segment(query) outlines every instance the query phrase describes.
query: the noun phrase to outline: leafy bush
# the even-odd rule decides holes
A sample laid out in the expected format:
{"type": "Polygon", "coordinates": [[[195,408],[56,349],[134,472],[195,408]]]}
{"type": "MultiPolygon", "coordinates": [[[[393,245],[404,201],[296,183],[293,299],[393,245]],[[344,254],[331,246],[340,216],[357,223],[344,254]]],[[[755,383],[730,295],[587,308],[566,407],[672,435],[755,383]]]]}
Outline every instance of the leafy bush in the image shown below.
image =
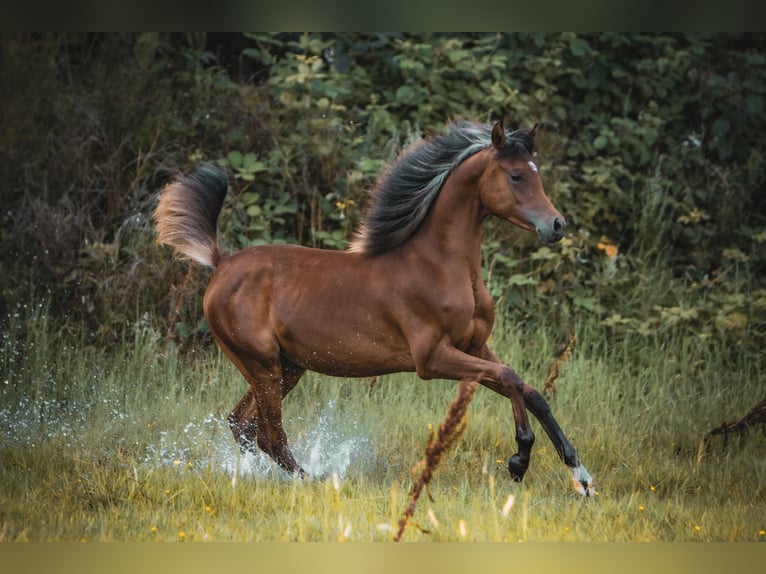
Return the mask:
{"type": "Polygon", "coordinates": [[[171,324],[178,339],[205,334],[198,307],[207,274],[172,262],[166,251],[155,248],[149,218],[154,194],[173,172],[203,159],[216,161],[230,172],[231,188],[220,224],[230,250],[259,243],[288,242],[342,250],[357,222],[368,191],[382,167],[409,143],[459,115],[487,122],[501,117],[509,127],[527,127],[540,120],[538,155],[549,195],[569,221],[568,235],[558,247],[539,246],[532,237],[490,221],[484,255],[486,278],[503,314],[529,327],[545,323],[565,332],[584,319],[601,322],[617,335],[630,332],[651,335],[666,329],[688,330],[689,336],[757,349],[764,343],[766,238],[763,143],[766,37],[761,34],[287,34],[64,34],[3,36],[1,72],[15,80],[0,87],[0,145],[4,210],[0,241],[3,303],[9,307],[33,293],[52,298],[55,312],[107,338],[119,336],[124,325],[148,309],[156,322],[171,324]]]}

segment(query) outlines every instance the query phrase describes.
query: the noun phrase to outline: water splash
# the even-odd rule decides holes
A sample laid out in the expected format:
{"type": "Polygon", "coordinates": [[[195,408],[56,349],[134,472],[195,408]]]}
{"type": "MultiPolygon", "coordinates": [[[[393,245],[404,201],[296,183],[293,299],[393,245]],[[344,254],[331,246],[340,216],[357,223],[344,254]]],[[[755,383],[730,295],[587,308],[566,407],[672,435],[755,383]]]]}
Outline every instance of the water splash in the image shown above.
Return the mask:
{"type": "Polygon", "coordinates": [[[340,419],[336,412],[334,403],[331,401],[318,420],[317,426],[300,438],[292,448],[297,459],[307,473],[312,476],[326,476],[335,473],[341,478],[345,478],[348,469],[369,451],[367,439],[359,435],[359,429],[354,421],[351,429],[346,428],[347,422],[340,419]]]}
{"type": "MultiPolygon", "coordinates": [[[[147,412],[134,413],[120,390],[98,389],[98,376],[93,375],[93,396],[72,397],[67,388],[46,372],[37,385],[39,393],[22,394],[11,377],[0,379],[0,443],[33,448],[48,443],[83,453],[98,447],[100,452],[121,448],[135,456],[139,464],[149,467],[181,467],[219,471],[231,476],[288,480],[292,477],[280,469],[274,461],[263,453],[242,453],[230,431],[224,415],[211,413],[189,416],[184,422],[172,427],[147,431],[147,421],[156,418],[147,412]]],[[[285,425],[296,460],[313,477],[337,476],[344,479],[352,468],[357,473],[370,463],[368,439],[357,423],[358,418],[336,406],[334,400],[322,405],[312,405],[312,416],[286,418],[285,425]]],[[[161,411],[162,398],[155,405],[161,411]]]]}
{"type": "MultiPolygon", "coordinates": [[[[41,399],[35,400],[29,397],[21,397],[14,403],[8,403],[4,400],[0,401],[0,438],[5,443],[11,445],[22,445],[33,447],[44,442],[55,442],[71,448],[84,448],[80,430],[86,423],[86,409],[76,401],[64,401],[53,399],[41,399]]],[[[120,412],[118,416],[124,416],[120,412]]]]}
{"type": "MultiPolygon", "coordinates": [[[[149,445],[144,463],[149,465],[166,466],[187,466],[208,468],[244,478],[268,478],[291,479],[290,475],[281,470],[271,458],[260,452],[242,452],[230,432],[225,418],[211,413],[202,419],[190,420],[180,432],[160,432],[157,444],[149,445]]],[[[296,438],[291,443],[291,448],[298,462],[310,476],[322,477],[334,474],[344,479],[352,468],[360,469],[368,459],[365,455],[369,452],[367,437],[361,434],[355,422],[351,424],[337,416],[334,403],[330,401],[315,424],[307,427],[303,419],[284,421],[288,435],[295,434],[296,438]]]]}

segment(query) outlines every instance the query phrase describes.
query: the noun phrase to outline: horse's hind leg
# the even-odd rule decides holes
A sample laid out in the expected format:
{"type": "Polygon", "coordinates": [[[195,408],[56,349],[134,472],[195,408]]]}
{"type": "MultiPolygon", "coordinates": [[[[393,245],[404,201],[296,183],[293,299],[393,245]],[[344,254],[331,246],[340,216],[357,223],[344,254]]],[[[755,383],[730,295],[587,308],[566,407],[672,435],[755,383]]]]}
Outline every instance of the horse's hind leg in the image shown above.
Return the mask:
{"type": "MultiPolygon", "coordinates": [[[[234,435],[244,449],[251,450],[256,444],[256,429],[257,403],[251,387],[249,387],[243,396],[228,416],[228,421],[234,435]]],[[[282,378],[282,400],[295,387],[305,370],[283,359],[281,364],[282,378]]]]}
{"type": "Polygon", "coordinates": [[[283,366],[278,359],[270,368],[265,367],[260,361],[244,359],[234,356],[232,360],[244,375],[250,387],[228,417],[231,430],[243,449],[252,451],[255,446],[270,456],[285,470],[303,475],[304,472],[296,462],[288,446],[287,438],[282,423],[282,399],[297,383],[304,370],[287,363],[283,366]]]}
{"type": "Polygon", "coordinates": [[[252,451],[255,447],[257,406],[251,389],[249,386],[242,398],[230,413],[228,417],[228,423],[233,434],[239,443],[242,451],[252,451]]]}

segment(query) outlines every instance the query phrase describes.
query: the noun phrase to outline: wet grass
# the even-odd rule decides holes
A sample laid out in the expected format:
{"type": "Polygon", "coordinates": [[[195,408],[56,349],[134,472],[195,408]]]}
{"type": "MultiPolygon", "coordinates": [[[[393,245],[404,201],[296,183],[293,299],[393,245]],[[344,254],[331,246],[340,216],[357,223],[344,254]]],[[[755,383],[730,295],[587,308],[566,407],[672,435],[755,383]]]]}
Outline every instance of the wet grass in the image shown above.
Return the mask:
{"type": "MultiPolygon", "coordinates": [[[[230,364],[213,348],[180,357],[172,348],[160,355],[159,335],[138,321],[132,338],[105,349],[85,341],[72,341],[48,321],[43,307],[10,324],[0,351],[0,540],[179,541],[391,541],[416,476],[411,469],[421,458],[429,430],[441,423],[458,385],[442,381],[423,382],[411,375],[392,375],[375,381],[330,379],[309,373],[285,403],[285,423],[296,457],[308,470],[327,478],[303,481],[290,479],[265,457],[240,456],[224,418],[244,390],[244,383],[230,364]]],[[[766,541],[766,440],[762,432],[751,432],[743,443],[733,440],[724,451],[719,440],[708,453],[700,449],[702,435],[723,421],[741,417],[763,394],[762,360],[707,341],[677,334],[612,341],[599,327],[578,327],[578,343],[563,368],[551,406],[597,482],[598,497],[586,501],[573,493],[566,470],[538,425],[532,464],[523,484],[511,483],[505,465],[514,448],[510,403],[480,388],[470,404],[467,430],[430,483],[429,496],[422,496],[403,541],[766,541]]],[[[501,326],[493,344],[499,355],[532,383],[541,386],[554,357],[556,344],[541,331],[520,341],[501,326]]]]}

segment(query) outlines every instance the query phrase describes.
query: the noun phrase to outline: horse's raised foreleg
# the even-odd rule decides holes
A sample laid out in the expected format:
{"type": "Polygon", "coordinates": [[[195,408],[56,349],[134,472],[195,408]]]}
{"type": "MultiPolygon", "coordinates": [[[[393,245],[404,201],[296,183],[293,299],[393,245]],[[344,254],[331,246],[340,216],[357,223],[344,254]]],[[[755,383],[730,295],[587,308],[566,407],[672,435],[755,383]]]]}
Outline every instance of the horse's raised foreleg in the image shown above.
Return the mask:
{"type": "Polygon", "coordinates": [[[508,377],[510,384],[504,381],[484,380],[479,381],[482,385],[510,399],[516,425],[516,440],[518,448],[518,452],[512,455],[508,462],[508,469],[513,480],[520,482],[528,468],[531,456],[531,451],[535,438],[534,434],[526,416],[526,405],[523,393],[525,384],[514,370],[508,367],[503,367],[510,372],[508,377]],[[528,426],[526,431],[519,423],[520,419],[528,426]],[[519,408],[525,415],[521,418],[517,413],[519,408]],[[521,396],[520,401],[517,395],[521,396]]]}
{"type": "Polygon", "coordinates": [[[509,460],[509,471],[514,480],[521,481],[528,468],[535,437],[528,420],[523,393],[523,382],[513,369],[499,363],[465,353],[446,343],[441,343],[434,348],[420,353],[414,351],[413,356],[418,374],[423,379],[441,378],[456,380],[469,380],[476,381],[510,399],[514,417],[518,450],[509,460]]]}
{"type": "MultiPolygon", "coordinates": [[[[560,457],[570,469],[574,488],[582,495],[589,496],[594,493],[593,479],[579,460],[577,452],[567,438],[554,417],[546,400],[536,389],[526,383],[522,383],[524,401],[527,408],[535,416],[550,439],[560,457]]],[[[486,345],[482,351],[481,356],[493,362],[500,363],[498,359],[486,345]]]]}

